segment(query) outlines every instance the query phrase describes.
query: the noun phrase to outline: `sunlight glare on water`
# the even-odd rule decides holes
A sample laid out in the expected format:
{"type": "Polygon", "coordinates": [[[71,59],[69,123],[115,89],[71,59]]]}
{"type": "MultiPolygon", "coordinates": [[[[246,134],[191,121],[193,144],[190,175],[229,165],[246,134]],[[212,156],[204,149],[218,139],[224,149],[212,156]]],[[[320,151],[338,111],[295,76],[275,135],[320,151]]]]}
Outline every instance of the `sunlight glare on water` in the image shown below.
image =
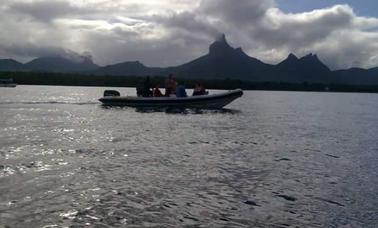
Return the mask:
{"type": "MultiPolygon", "coordinates": [[[[97,100],[106,88],[30,86],[19,86],[14,89],[0,89],[0,226],[19,227],[65,227],[69,226],[152,227],[290,227],[375,227],[378,220],[378,181],[377,177],[378,165],[378,96],[374,94],[312,93],[286,92],[246,91],[244,96],[220,111],[191,111],[168,113],[161,111],[142,111],[131,108],[104,108],[97,100]]],[[[118,88],[122,94],[134,95],[136,89],[118,88]]]]}

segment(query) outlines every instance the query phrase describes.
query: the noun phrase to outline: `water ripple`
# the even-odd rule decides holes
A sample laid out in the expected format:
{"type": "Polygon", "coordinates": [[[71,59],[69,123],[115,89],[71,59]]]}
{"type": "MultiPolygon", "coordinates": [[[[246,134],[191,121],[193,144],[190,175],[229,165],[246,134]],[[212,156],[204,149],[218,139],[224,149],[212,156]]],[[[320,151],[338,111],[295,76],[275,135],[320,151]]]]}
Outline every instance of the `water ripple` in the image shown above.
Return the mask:
{"type": "MultiPolygon", "coordinates": [[[[377,109],[378,97],[359,94],[297,93],[278,92],[246,92],[243,98],[230,105],[228,109],[213,111],[189,110],[144,110],[128,108],[104,108],[96,101],[105,88],[54,87],[20,86],[14,90],[0,91],[0,220],[1,227],[188,227],[375,227],[378,218],[377,177],[377,109]]],[[[124,89],[128,94],[135,91],[124,89]]]]}

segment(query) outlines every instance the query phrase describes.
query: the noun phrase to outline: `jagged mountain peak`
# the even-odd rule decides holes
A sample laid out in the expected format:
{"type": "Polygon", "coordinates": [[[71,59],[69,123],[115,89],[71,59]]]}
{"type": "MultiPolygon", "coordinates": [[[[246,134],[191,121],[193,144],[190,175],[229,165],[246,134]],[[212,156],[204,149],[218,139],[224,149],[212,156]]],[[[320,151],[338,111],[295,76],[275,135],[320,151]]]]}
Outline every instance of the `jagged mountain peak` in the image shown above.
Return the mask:
{"type": "Polygon", "coordinates": [[[219,37],[216,38],[216,42],[225,43],[227,43],[226,37],[224,33],[217,36],[219,37]]]}
{"type": "Polygon", "coordinates": [[[290,53],[287,58],[287,59],[294,60],[298,60],[298,58],[295,54],[291,53],[290,53]]]}
{"type": "Polygon", "coordinates": [[[224,34],[223,34],[219,36],[221,37],[217,37],[215,41],[215,42],[212,43],[209,48],[209,54],[212,55],[216,56],[225,55],[235,50],[235,49],[231,47],[228,43],[224,34]]]}
{"type": "Polygon", "coordinates": [[[300,58],[297,57],[293,54],[289,54],[287,58],[283,61],[277,65],[281,70],[288,70],[291,72],[301,72],[301,74],[306,74],[302,72],[307,72],[308,75],[311,72],[329,72],[330,70],[318,57],[316,54],[311,53],[309,54],[304,56],[300,58]]]}
{"type": "Polygon", "coordinates": [[[299,58],[295,55],[292,53],[290,53],[287,58],[278,64],[278,66],[282,66],[289,65],[297,64],[299,60],[299,58]]]}
{"type": "Polygon", "coordinates": [[[221,34],[216,39],[210,46],[209,49],[209,55],[211,58],[220,59],[218,58],[225,59],[231,59],[229,58],[236,59],[246,59],[260,62],[262,62],[258,60],[249,56],[245,53],[241,47],[235,48],[229,45],[226,38],[225,34],[221,34]]]}
{"type": "Polygon", "coordinates": [[[239,47],[235,49],[235,51],[240,53],[244,53],[243,49],[240,47],[239,47]]]}
{"type": "Polygon", "coordinates": [[[306,55],[299,59],[304,60],[319,60],[317,54],[311,53],[310,53],[306,55]]]}
{"type": "Polygon", "coordinates": [[[320,64],[324,65],[318,57],[317,54],[309,53],[311,54],[306,55],[299,59],[299,60],[303,62],[307,62],[315,64],[315,63],[317,64],[322,63],[320,64]]]}
{"type": "Polygon", "coordinates": [[[304,68],[320,71],[328,72],[331,70],[318,58],[317,54],[311,53],[299,59],[300,64],[301,62],[302,67],[306,67],[304,68]]]}

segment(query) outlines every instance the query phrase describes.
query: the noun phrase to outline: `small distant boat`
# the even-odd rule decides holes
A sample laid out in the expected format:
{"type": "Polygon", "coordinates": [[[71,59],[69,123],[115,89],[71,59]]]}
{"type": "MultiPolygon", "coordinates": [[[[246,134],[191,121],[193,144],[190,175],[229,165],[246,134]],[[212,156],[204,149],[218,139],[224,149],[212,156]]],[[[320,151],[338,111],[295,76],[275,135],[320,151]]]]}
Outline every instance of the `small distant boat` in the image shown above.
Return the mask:
{"type": "Polygon", "coordinates": [[[13,88],[17,86],[17,84],[13,82],[13,79],[0,79],[0,87],[9,87],[13,88]]]}
{"type": "Polygon", "coordinates": [[[243,95],[243,91],[240,89],[230,91],[216,94],[195,96],[181,97],[143,97],[121,96],[118,91],[104,91],[104,97],[99,99],[104,105],[109,106],[124,106],[142,108],[185,108],[208,109],[220,109],[222,108],[243,95]]]}

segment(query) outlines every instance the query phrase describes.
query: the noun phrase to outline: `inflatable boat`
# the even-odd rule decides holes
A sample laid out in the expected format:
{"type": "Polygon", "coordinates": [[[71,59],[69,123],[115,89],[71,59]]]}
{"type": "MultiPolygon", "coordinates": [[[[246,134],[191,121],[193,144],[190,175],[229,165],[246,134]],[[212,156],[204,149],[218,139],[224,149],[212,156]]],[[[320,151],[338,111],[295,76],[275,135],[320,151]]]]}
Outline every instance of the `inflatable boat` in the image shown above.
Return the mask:
{"type": "Polygon", "coordinates": [[[8,87],[13,88],[17,86],[17,84],[13,82],[13,79],[0,79],[0,87],[8,87]]]}
{"type": "Polygon", "coordinates": [[[238,89],[226,92],[208,95],[193,96],[183,97],[143,97],[121,96],[118,91],[114,91],[108,90],[104,92],[104,96],[98,100],[104,104],[102,105],[111,106],[126,106],[131,107],[164,108],[185,108],[208,109],[220,109],[222,108],[243,95],[243,91],[241,89],[238,89]]]}

